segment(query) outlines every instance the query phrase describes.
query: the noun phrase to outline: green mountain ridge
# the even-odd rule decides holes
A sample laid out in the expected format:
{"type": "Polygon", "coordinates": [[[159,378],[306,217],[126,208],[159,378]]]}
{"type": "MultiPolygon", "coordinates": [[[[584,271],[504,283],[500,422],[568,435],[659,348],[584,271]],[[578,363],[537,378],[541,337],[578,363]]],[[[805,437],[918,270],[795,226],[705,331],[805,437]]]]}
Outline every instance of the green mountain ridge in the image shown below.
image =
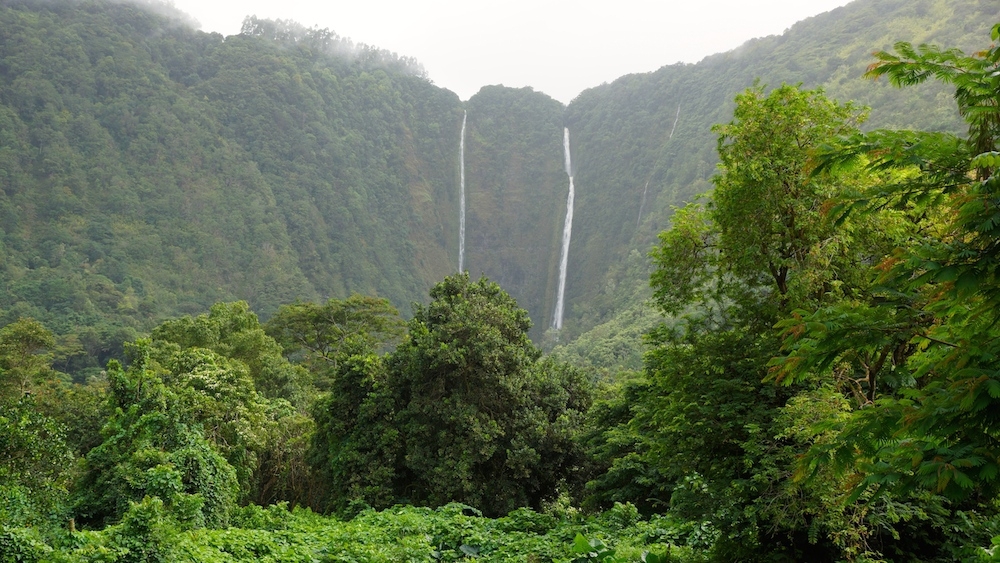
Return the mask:
{"type": "Polygon", "coordinates": [[[586,90],[567,107],[538,91],[488,86],[463,104],[455,94],[430,83],[412,61],[367,47],[343,57],[344,42],[334,34],[289,23],[249,19],[243,33],[225,38],[192,30],[181,15],[169,18],[130,4],[22,1],[0,2],[0,323],[32,315],[63,336],[61,368],[78,373],[99,369],[124,340],[167,317],[204,311],[215,301],[244,299],[265,318],[283,303],[359,292],[387,297],[404,311],[410,302],[423,302],[431,285],[458,268],[458,143],[463,111],[467,111],[467,270],[494,278],[531,313],[537,342],[552,324],[567,181],[563,167],[562,128],[570,128],[577,194],[567,285],[564,343],[597,324],[611,322],[643,299],[648,271],[644,258],[657,233],[668,225],[671,208],[708,190],[716,159],[712,124],[728,120],[734,95],[758,79],[771,86],[786,82],[825,87],[832,97],[872,105],[870,125],[954,129],[960,124],[946,91],[932,87],[890,93],[888,85],[860,79],[871,52],[900,39],[974,46],[1000,12],[986,0],[940,1],[861,0],[796,24],[783,35],[759,39],[691,65],[674,65],[586,90]]]}
{"type": "MultiPolygon", "coordinates": [[[[646,254],[660,231],[668,227],[672,209],[709,191],[716,162],[716,136],[710,128],[731,118],[734,95],[757,82],[774,87],[784,83],[823,88],[831,98],[863,104],[872,108],[865,129],[889,127],[957,131],[963,128],[950,93],[935,83],[898,91],[885,81],[870,81],[862,77],[874,51],[889,48],[899,40],[957,45],[969,52],[1000,16],[1000,8],[987,2],[962,2],[873,0],[858,1],[797,23],[781,35],[751,40],[735,50],[710,56],[696,64],[675,64],[651,73],[627,75],[609,84],[584,91],[568,106],[566,119],[574,136],[574,162],[577,169],[577,206],[567,288],[568,314],[577,322],[569,327],[570,335],[602,323],[629,325],[617,316],[631,317],[629,304],[647,295],[648,269],[632,265],[634,253],[646,254]]],[[[632,365],[637,365],[639,344],[633,342],[632,365]]]]}

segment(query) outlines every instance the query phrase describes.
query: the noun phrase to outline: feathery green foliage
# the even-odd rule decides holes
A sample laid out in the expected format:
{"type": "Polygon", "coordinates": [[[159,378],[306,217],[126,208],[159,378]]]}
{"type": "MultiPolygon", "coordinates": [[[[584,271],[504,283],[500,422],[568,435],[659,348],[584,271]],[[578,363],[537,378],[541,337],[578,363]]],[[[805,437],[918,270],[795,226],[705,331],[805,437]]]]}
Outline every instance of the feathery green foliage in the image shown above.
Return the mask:
{"type": "MultiPolygon", "coordinates": [[[[876,403],[876,409],[860,412],[842,428],[841,444],[817,448],[810,460],[814,464],[829,456],[862,475],[855,495],[870,489],[900,491],[923,489],[968,502],[995,497],[1000,466],[996,429],[1000,385],[996,381],[998,284],[996,250],[1000,237],[994,208],[998,186],[994,155],[1000,138],[1000,110],[998,106],[1000,50],[996,45],[968,57],[956,49],[898,44],[894,53],[880,53],[869,75],[890,77],[893,82],[904,87],[932,78],[954,86],[959,111],[970,126],[965,138],[928,134],[883,132],[847,139],[843,152],[831,148],[830,165],[859,165],[913,170],[919,181],[881,185],[848,202],[844,209],[868,213],[873,206],[913,206],[921,211],[925,226],[883,266],[868,317],[886,328],[868,328],[854,338],[843,338],[844,313],[827,310],[809,311],[786,323],[789,357],[781,368],[800,374],[845,357],[865,354],[886,341],[884,337],[863,341],[865,335],[884,334],[890,338],[881,356],[891,351],[893,366],[915,382],[876,403]],[[858,160],[865,154],[877,155],[873,160],[858,160]],[[823,359],[819,362],[801,361],[811,357],[823,359]]],[[[1000,34],[1000,23],[991,32],[995,42],[1000,34]]],[[[859,324],[849,316],[847,326],[859,324]]]]}

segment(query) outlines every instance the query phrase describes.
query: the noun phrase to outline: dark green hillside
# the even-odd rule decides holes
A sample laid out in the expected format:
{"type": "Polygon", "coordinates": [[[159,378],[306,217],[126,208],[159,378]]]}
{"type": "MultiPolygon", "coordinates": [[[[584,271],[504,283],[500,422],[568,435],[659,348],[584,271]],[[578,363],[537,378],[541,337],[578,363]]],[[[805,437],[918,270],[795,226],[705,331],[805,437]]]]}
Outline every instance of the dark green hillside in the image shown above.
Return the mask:
{"type": "MultiPolygon", "coordinates": [[[[360,68],[324,54],[321,46],[293,49],[260,40],[272,22],[248,22],[243,35],[229,38],[206,58],[207,76],[191,89],[211,102],[222,125],[225,136],[246,149],[273,190],[304,274],[321,295],[345,295],[352,291],[390,296],[401,305],[421,298],[430,282],[453,269],[454,256],[445,252],[457,244],[457,190],[453,172],[457,149],[457,127],[461,118],[457,96],[430,84],[426,79],[381,68],[360,68]]],[[[314,39],[309,32],[291,25],[287,33],[300,35],[298,41],[314,39]]]]}
{"type": "Polygon", "coordinates": [[[544,94],[526,88],[518,89],[491,86],[484,88],[468,101],[466,156],[467,219],[466,226],[466,269],[475,275],[483,273],[507,289],[530,314],[533,321],[532,337],[536,339],[551,325],[557,290],[560,246],[568,187],[563,161],[563,105],[544,94]]]}
{"type": "Polygon", "coordinates": [[[3,231],[0,309],[4,322],[31,315],[66,336],[66,369],[77,370],[104,362],[126,336],[170,315],[201,312],[216,300],[245,299],[265,317],[283,302],[356,292],[384,294],[400,305],[423,299],[430,284],[455,268],[457,184],[454,177],[461,110],[457,96],[432,85],[405,60],[373,49],[335,55],[345,45],[331,34],[281,22],[250,21],[243,34],[227,38],[199,32],[135,6],[100,2],[58,3],[17,2],[0,5],[0,211],[3,231]]]}
{"type": "Polygon", "coordinates": [[[99,328],[77,334],[86,352],[99,356],[120,342],[120,330],[146,329],[152,320],[170,312],[199,312],[215,300],[243,294],[264,310],[297,295],[314,293],[296,267],[297,257],[275,203],[273,191],[244,150],[222,138],[211,107],[171,80],[145,38],[179,33],[177,40],[195,46],[221,42],[221,37],[192,34],[166,20],[125,4],[113,8],[99,4],[37,6],[20,4],[0,7],[0,41],[2,158],[3,292],[0,302],[5,320],[31,315],[64,335],[84,326],[99,328]]]}

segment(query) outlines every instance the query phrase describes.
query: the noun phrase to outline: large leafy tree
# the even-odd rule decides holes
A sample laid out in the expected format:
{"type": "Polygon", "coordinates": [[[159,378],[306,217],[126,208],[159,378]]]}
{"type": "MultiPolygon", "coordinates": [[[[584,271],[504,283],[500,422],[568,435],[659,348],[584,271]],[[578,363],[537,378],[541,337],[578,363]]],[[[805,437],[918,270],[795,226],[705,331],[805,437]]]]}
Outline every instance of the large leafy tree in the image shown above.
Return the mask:
{"type": "Polygon", "coordinates": [[[187,316],[166,321],[154,329],[152,336],[157,345],[156,349],[163,351],[156,357],[163,360],[176,349],[204,348],[227,358],[239,361],[248,371],[256,391],[269,398],[280,398],[303,404],[309,375],[301,368],[293,365],[283,357],[281,345],[266,333],[257,316],[243,300],[230,303],[218,303],[212,306],[209,312],[195,317],[187,316]]]}
{"type": "Polygon", "coordinates": [[[131,502],[137,502],[148,496],[158,497],[180,517],[196,525],[222,526],[226,524],[239,495],[237,471],[206,439],[204,421],[188,402],[183,391],[167,386],[150,358],[149,340],[140,340],[131,346],[131,364],[126,370],[116,361],[109,362],[108,369],[111,397],[115,412],[102,429],[103,441],[88,453],[83,474],[76,484],[76,515],[84,524],[112,523],[125,513],[131,502]]]}
{"type": "Polygon", "coordinates": [[[314,504],[320,497],[305,459],[306,448],[313,428],[312,420],[306,415],[307,406],[314,400],[311,374],[301,366],[292,364],[282,354],[282,346],[270,336],[246,302],[216,303],[207,314],[165,321],[153,331],[150,355],[162,369],[162,380],[184,400],[183,407],[205,426],[206,436],[237,470],[242,488],[242,498],[264,504],[281,500],[314,504]]]}
{"type": "Polygon", "coordinates": [[[397,421],[405,436],[407,467],[418,502],[440,504],[457,499],[492,513],[504,513],[519,506],[538,506],[541,500],[556,493],[558,482],[572,459],[571,434],[574,420],[587,407],[587,396],[573,371],[538,360],[540,353],[526,336],[531,323],[526,312],[495,283],[485,279],[473,282],[465,275],[450,276],[431,290],[431,304],[417,308],[409,329],[409,336],[388,361],[398,402],[397,421]]]}
{"type": "Polygon", "coordinates": [[[652,256],[656,269],[650,278],[657,304],[667,314],[687,313],[696,304],[696,316],[721,328],[741,323],[755,324],[762,330],[788,311],[804,305],[830,301],[853,295],[869,284],[858,265],[878,259],[892,248],[892,228],[901,219],[888,213],[874,219],[835,225],[826,219],[827,202],[838,193],[871,185],[874,174],[840,170],[835,174],[814,174],[811,158],[815,150],[841,136],[857,132],[867,113],[851,104],[838,104],[818,91],[784,85],[769,92],[756,85],[737,96],[733,121],[713,128],[718,133],[719,171],[712,179],[715,188],[704,204],[694,203],[676,211],[671,230],[663,232],[652,256]]]}
{"type": "Polygon", "coordinates": [[[808,164],[811,150],[837,136],[854,132],[865,115],[851,104],[841,105],[825,97],[821,91],[809,91],[785,85],[766,94],[759,86],[737,95],[733,122],[717,126],[720,173],[715,176],[710,215],[717,232],[716,248],[723,257],[720,266],[748,287],[761,287],[780,296],[772,301],[785,307],[793,296],[803,300],[821,290],[805,272],[819,243],[833,237],[832,227],[824,220],[821,207],[845,179],[811,175],[808,164]]]}
{"type": "Polygon", "coordinates": [[[73,453],[67,445],[65,428],[40,408],[35,393],[46,380],[50,380],[58,374],[51,367],[51,356],[47,353],[56,344],[52,333],[34,319],[22,318],[0,329],[0,522],[15,526],[34,526],[58,520],[65,516],[67,491],[71,476],[73,453]]]}
{"type": "Polygon", "coordinates": [[[375,353],[382,348],[396,344],[404,331],[405,324],[396,309],[385,299],[354,294],[344,300],[331,298],[324,304],[298,302],[280,307],[278,311],[267,323],[265,327],[268,334],[281,344],[285,354],[300,361],[315,377],[317,386],[322,387],[329,384],[330,372],[337,372],[340,362],[353,355],[375,353]]]}
{"type": "Polygon", "coordinates": [[[396,438],[391,429],[391,398],[384,392],[385,374],[382,358],[376,354],[397,343],[406,327],[397,310],[385,299],[354,294],[346,299],[331,298],[325,303],[297,302],[281,306],[264,328],[280,344],[286,356],[310,374],[312,415],[303,429],[288,428],[290,439],[280,441],[287,446],[270,452],[267,466],[282,476],[274,482],[295,484],[291,488],[309,494],[292,496],[315,507],[344,509],[347,499],[363,499],[378,507],[394,502],[391,486],[395,469],[392,459],[396,438]],[[313,420],[323,433],[313,439],[313,420]],[[306,454],[310,459],[308,467],[304,463],[306,454]]]}
{"type": "Polygon", "coordinates": [[[54,374],[51,365],[51,359],[47,352],[55,346],[54,335],[35,319],[21,318],[16,321],[0,329],[0,399],[7,401],[17,398],[26,393],[31,393],[37,385],[54,374]]]}
{"type": "MultiPolygon", "coordinates": [[[[899,343],[891,357],[892,369],[911,377],[911,385],[875,401],[875,408],[858,411],[841,429],[838,442],[814,450],[809,462],[814,469],[832,459],[843,469],[859,473],[857,492],[926,490],[969,502],[995,497],[1000,481],[1000,372],[996,371],[1000,348],[998,306],[1000,302],[1000,215],[996,205],[1000,184],[996,172],[1000,165],[1000,46],[969,55],[958,50],[899,43],[893,52],[880,52],[868,75],[888,77],[895,85],[906,86],[934,79],[953,86],[959,112],[970,126],[965,137],[941,133],[902,131],[880,131],[852,136],[823,155],[824,165],[830,168],[849,166],[904,171],[903,181],[883,184],[845,199],[841,212],[871,214],[873,208],[912,207],[930,220],[889,259],[883,262],[867,319],[824,308],[808,311],[786,322],[788,357],[776,362],[775,371],[799,380],[852,357],[878,354],[893,330],[899,343]]],[[[992,40],[1000,39],[1000,25],[992,27],[992,40]]]]}
{"type": "Polygon", "coordinates": [[[651,254],[657,268],[651,279],[657,303],[664,313],[686,313],[682,324],[660,327],[649,334],[655,349],[648,355],[647,370],[654,388],[646,413],[660,430],[658,454],[684,455],[690,462],[681,473],[700,472],[704,477],[728,479],[740,474],[738,458],[748,437],[748,426],[765,424],[789,396],[764,384],[767,360],[778,347],[772,324],[795,305],[831,299],[851,291],[853,268],[871,249],[854,248],[849,254],[842,249],[857,240],[845,240],[853,233],[833,228],[822,216],[822,206],[844,183],[861,181],[858,177],[810,175],[810,151],[840,135],[853,132],[863,115],[858,109],[831,101],[820,92],[785,85],[766,93],[757,86],[737,96],[733,122],[715,128],[719,134],[720,172],[712,179],[716,187],[705,206],[693,205],[678,211],[672,229],[661,234],[661,243],[651,254]]]}
{"type": "Polygon", "coordinates": [[[313,427],[310,419],[288,399],[304,401],[306,371],[289,363],[281,354],[281,347],[268,336],[245,302],[216,304],[208,314],[165,321],[150,336],[129,345],[132,359],[126,370],[117,362],[109,363],[107,373],[112,414],[103,426],[101,443],[87,453],[83,479],[78,483],[79,515],[89,522],[111,522],[123,514],[129,503],[147,496],[156,496],[184,518],[210,525],[224,524],[235,501],[266,503],[281,500],[311,503],[311,474],[305,462],[305,447],[313,427]]]}
{"type": "MultiPolygon", "coordinates": [[[[484,278],[474,282],[465,273],[447,278],[432,289],[429,305],[417,306],[405,340],[385,359],[372,355],[354,355],[340,363],[328,397],[319,404],[316,414],[318,427],[313,448],[315,464],[331,479],[331,486],[372,504],[383,505],[402,500],[419,504],[438,505],[453,501],[474,505],[489,514],[501,514],[521,506],[535,506],[575,483],[572,469],[581,459],[572,438],[590,401],[588,386],[578,372],[566,366],[539,359],[540,353],[526,336],[531,323],[525,311],[495,283],[484,278]]],[[[353,499],[342,497],[334,502],[341,505],[353,499]]]]}
{"type": "Polygon", "coordinates": [[[61,523],[67,515],[67,492],[73,473],[73,453],[66,443],[65,430],[58,422],[40,412],[33,398],[27,396],[16,400],[0,401],[0,522],[7,526],[41,526],[61,523]]]}
{"type": "MultiPolygon", "coordinates": [[[[786,388],[767,382],[769,360],[779,352],[780,338],[773,324],[796,308],[849,301],[869,287],[866,264],[880,260],[890,251],[897,230],[905,230],[905,217],[889,211],[873,220],[831,223],[824,214],[827,201],[841,191],[861,189],[878,179],[870,171],[848,170],[814,175],[810,158],[815,150],[842,135],[854,134],[865,113],[849,104],[840,105],[818,92],[785,85],[767,92],[756,86],[738,96],[732,122],[716,127],[721,165],[707,203],[677,210],[672,228],[662,234],[652,256],[656,269],[651,278],[656,303],[665,314],[678,316],[649,333],[652,350],[646,355],[646,384],[633,404],[627,428],[635,435],[636,451],[631,464],[611,463],[611,470],[636,475],[652,498],[646,505],[668,505],[686,517],[712,520],[721,530],[720,549],[759,559],[767,551],[794,558],[819,550],[831,557],[851,552],[866,532],[834,501],[839,481],[826,480],[802,487],[790,482],[796,456],[818,437],[799,430],[820,411],[835,418],[847,407],[830,389],[802,383],[786,388]],[[647,466],[636,468],[636,456],[647,466]]],[[[608,436],[621,442],[621,426],[608,436]]],[[[621,482],[609,475],[608,483],[621,482]]]]}
{"type": "Polygon", "coordinates": [[[401,433],[396,426],[395,407],[384,357],[369,354],[351,356],[340,360],[331,382],[329,392],[318,400],[313,409],[316,431],[312,436],[308,461],[320,477],[327,497],[323,508],[344,512],[354,512],[358,504],[383,508],[397,503],[396,489],[397,477],[403,470],[403,459],[401,447],[401,433]]]}

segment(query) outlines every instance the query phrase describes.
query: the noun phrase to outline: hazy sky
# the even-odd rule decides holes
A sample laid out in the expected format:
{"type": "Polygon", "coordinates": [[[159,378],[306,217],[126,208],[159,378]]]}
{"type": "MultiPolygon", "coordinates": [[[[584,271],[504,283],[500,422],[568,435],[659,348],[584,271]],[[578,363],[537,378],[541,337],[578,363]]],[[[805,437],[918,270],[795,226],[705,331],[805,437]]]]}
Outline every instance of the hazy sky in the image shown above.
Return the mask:
{"type": "Polygon", "coordinates": [[[216,31],[226,35],[237,33],[245,16],[295,20],[304,25],[331,29],[338,35],[418,59],[436,84],[454,91],[465,101],[484,85],[530,86],[566,103],[583,90],[629,73],[646,72],[677,62],[697,62],[707,55],[732,49],[752,38],[781,33],[799,20],[845,5],[850,0],[577,0],[507,0],[501,1],[411,0],[174,0],[174,5],[199,21],[204,31],[216,31]]]}

